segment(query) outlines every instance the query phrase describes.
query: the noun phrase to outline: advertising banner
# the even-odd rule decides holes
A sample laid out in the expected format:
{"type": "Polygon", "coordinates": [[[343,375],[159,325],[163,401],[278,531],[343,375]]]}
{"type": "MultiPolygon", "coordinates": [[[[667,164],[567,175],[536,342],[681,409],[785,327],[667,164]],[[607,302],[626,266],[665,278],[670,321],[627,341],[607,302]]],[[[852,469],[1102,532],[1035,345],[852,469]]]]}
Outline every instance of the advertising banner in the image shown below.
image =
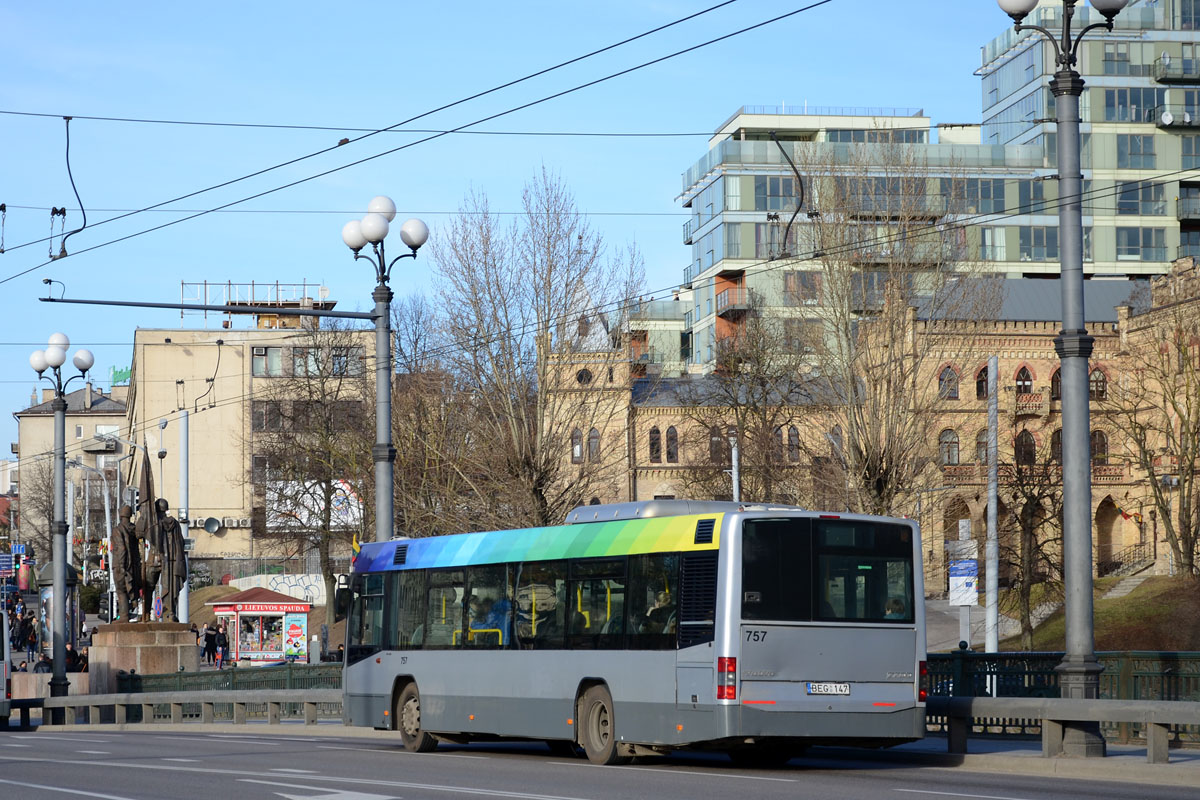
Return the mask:
{"type": "Polygon", "coordinates": [[[283,622],[284,646],[284,657],[290,660],[307,660],[307,615],[300,613],[286,613],[283,622]]]}
{"type": "Polygon", "coordinates": [[[949,604],[953,606],[976,605],[978,601],[978,562],[974,560],[956,560],[949,563],[949,604]]]}

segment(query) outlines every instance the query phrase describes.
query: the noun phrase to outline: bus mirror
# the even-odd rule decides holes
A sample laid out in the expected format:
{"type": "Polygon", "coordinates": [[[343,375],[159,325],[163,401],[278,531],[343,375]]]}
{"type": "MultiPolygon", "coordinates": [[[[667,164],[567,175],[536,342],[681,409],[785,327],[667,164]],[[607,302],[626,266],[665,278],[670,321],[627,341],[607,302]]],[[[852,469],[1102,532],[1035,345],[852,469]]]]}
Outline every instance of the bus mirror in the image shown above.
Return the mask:
{"type": "Polygon", "coordinates": [[[334,602],[335,600],[335,614],[336,618],[343,618],[347,616],[352,599],[352,592],[347,588],[338,588],[335,593],[334,602]]]}

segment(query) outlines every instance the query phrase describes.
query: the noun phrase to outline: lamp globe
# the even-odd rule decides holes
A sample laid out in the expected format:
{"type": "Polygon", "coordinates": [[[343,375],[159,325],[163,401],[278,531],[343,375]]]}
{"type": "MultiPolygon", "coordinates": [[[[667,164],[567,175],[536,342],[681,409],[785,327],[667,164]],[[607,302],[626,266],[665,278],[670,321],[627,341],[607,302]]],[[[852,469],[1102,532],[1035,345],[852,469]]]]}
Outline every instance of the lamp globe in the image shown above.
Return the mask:
{"type": "Polygon", "coordinates": [[[393,221],[396,215],[396,207],[392,199],[386,196],[381,195],[372,199],[368,205],[367,213],[376,213],[384,216],[389,223],[393,221]]]}
{"type": "Polygon", "coordinates": [[[388,234],[389,228],[388,220],[382,214],[376,213],[368,213],[362,220],[360,224],[362,234],[369,243],[377,244],[383,240],[388,234]]]}
{"type": "Polygon", "coordinates": [[[402,241],[414,251],[420,247],[428,240],[429,230],[426,224],[420,219],[412,218],[403,223],[400,233],[402,241]]]}

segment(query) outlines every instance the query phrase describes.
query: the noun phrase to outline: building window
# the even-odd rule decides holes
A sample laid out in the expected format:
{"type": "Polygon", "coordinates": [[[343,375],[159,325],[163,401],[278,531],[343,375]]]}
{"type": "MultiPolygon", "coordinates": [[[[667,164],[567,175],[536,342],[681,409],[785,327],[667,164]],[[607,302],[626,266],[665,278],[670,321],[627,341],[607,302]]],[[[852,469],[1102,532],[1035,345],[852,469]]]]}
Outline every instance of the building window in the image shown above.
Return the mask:
{"type": "Polygon", "coordinates": [[[1061,371],[1056,369],[1052,375],[1050,385],[1050,399],[1053,401],[1061,401],[1061,371]]]}
{"type": "Polygon", "coordinates": [[[1089,400],[1096,401],[1101,401],[1106,399],[1106,388],[1107,382],[1105,374],[1098,368],[1092,370],[1089,376],[1089,400]]]}
{"type": "Polygon", "coordinates": [[[943,399],[958,399],[959,395],[958,390],[958,378],[956,373],[953,368],[946,366],[939,375],[939,388],[938,386],[939,397],[943,399]]]}
{"type": "Polygon", "coordinates": [[[662,436],[659,427],[652,427],[649,432],[649,459],[651,463],[661,463],[662,459],[662,436]]]}
{"type": "Polygon", "coordinates": [[[985,429],[978,432],[975,440],[976,462],[981,465],[986,465],[988,462],[988,431],[985,429]]]}
{"type": "Polygon", "coordinates": [[[361,347],[332,347],[331,352],[331,374],[337,376],[357,376],[362,374],[362,365],[363,353],[361,347]]]}
{"type": "Polygon", "coordinates": [[[976,397],[980,400],[988,398],[988,371],[986,366],[977,373],[975,381],[976,385],[976,397]]]}
{"type": "Polygon", "coordinates": [[[1016,376],[1016,392],[1019,394],[1029,394],[1033,392],[1033,380],[1028,368],[1022,367],[1018,372],[1016,376]]]}
{"type": "Polygon", "coordinates": [[[1116,227],[1117,260],[1166,261],[1165,228],[1116,227]]]}
{"type": "Polygon", "coordinates": [[[821,285],[821,273],[812,271],[784,271],[783,275],[784,291],[784,304],[788,306],[811,305],[819,302],[821,285]]]}
{"type": "Polygon", "coordinates": [[[578,429],[574,429],[571,434],[571,457],[572,463],[583,463],[583,437],[582,432],[578,429]]]}
{"type": "Polygon", "coordinates": [[[675,426],[670,426],[666,432],[666,459],[667,463],[678,463],[678,435],[675,426]]]}
{"type": "Polygon", "coordinates": [[[75,425],[75,439],[83,439],[83,425],[75,425]]]}
{"type": "Polygon", "coordinates": [[[793,463],[799,462],[800,458],[799,435],[798,430],[794,425],[788,427],[788,460],[793,463]]]}
{"type": "Polygon", "coordinates": [[[1053,462],[1061,464],[1062,460],[1062,429],[1056,429],[1051,436],[1051,450],[1050,457],[1053,462]]]}
{"type": "Polygon", "coordinates": [[[796,195],[793,178],[782,176],[755,176],[754,180],[755,200],[755,211],[769,211],[794,210],[796,206],[796,195]]]}
{"type": "Polygon", "coordinates": [[[959,437],[955,431],[948,429],[941,432],[939,439],[939,463],[944,466],[959,464],[959,437]]]}
{"type": "Polygon", "coordinates": [[[1195,169],[1200,168],[1200,135],[1192,134],[1179,137],[1182,150],[1182,160],[1181,167],[1184,169],[1195,169]]]}
{"type": "Polygon", "coordinates": [[[784,442],[784,435],[782,426],[777,426],[774,431],[773,436],[773,449],[772,454],[774,461],[783,462],[785,457],[784,442]]]}
{"type": "Polygon", "coordinates": [[[1108,442],[1106,434],[1100,430],[1093,430],[1090,435],[1090,448],[1091,460],[1094,465],[1103,465],[1107,464],[1108,456],[1108,442]]]}
{"type": "Polygon", "coordinates": [[[598,461],[600,457],[600,435],[598,429],[592,428],[588,434],[588,455],[589,461],[598,461]]]}
{"type": "Polygon", "coordinates": [[[1166,207],[1164,189],[1164,185],[1160,183],[1145,181],[1147,182],[1125,182],[1120,185],[1117,206],[1117,215],[1128,215],[1161,216],[1166,214],[1166,207]]]}
{"type": "Polygon", "coordinates": [[[1018,184],[1018,213],[1035,214],[1045,213],[1046,209],[1044,194],[1044,185],[1043,181],[1027,180],[1020,180],[1018,184]]]}
{"type": "Polygon", "coordinates": [[[1034,437],[1027,431],[1023,431],[1016,437],[1015,444],[1015,461],[1018,466],[1033,466],[1036,461],[1036,443],[1034,437]]]}
{"type": "Polygon", "coordinates": [[[251,428],[253,432],[277,432],[282,430],[282,417],[281,408],[277,401],[255,400],[251,402],[251,428]]]}
{"type": "Polygon", "coordinates": [[[1035,262],[1050,261],[1055,261],[1059,260],[1058,235],[1058,228],[1050,226],[1020,226],[1018,230],[1019,236],[1019,256],[1021,261],[1031,261],[1035,262]]]}
{"type": "Polygon", "coordinates": [[[985,227],[980,229],[981,237],[979,259],[986,261],[1007,261],[1006,252],[1005,227],[985,227]]]}
{"type": "Polygon", "coordinates": [[[1165,89],[1142,87],[1106,89],[1104,93],[1105,108],[1104,116],[1106,122],[1149,122],[1154,120],[1156,109],[1165,103],[1165,89]]]}
{"type": "Polygon", "coordinates": [[[1117,167],[1133,169],[1152,169],[1156,167],[1154,135],[1117,134],[1117,167]]]}
{"type": "Polygon", "coordinates": [[[722,463],[725,449],[724,442],[719,426],[714,426],[710,429],[709,444],[709,458],[711,463],[717,464],[722,463]]]}
{"type": "Polygon", "coordinates": [[[318,348],[296,347],[293,351],[293,375],[297,377],[318,376],[319,372],[318,348]]]}
{"type": "Polygon", "coordinates": [[[282,347],[252,347],[252,375],[256,377],[266,377],[279,376],[283,375],[282,364],[282,347]]]}
{"type": "Polygon", "coordinates": [[[576,374],[576,379],[578,384],[585,386],[591,384],[593,380],[593,376],[590,370],[585,368],[580,370],[576,374]]]}

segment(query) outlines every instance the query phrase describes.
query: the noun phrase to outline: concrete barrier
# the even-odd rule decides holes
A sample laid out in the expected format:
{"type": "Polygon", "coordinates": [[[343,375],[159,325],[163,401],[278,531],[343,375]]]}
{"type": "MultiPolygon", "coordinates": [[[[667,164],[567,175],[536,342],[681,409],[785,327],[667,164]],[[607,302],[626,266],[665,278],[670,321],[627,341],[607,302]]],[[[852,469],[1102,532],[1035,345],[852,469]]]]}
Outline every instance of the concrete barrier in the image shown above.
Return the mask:
{"type": "Polygon", "coordinates": [[[215,704],[233,705],[233,724],[244,724],[247,718],[246,705],[266,705],[268,724],[279,724],[282,704],[291,703],[302,705],[304,722],[308,725],[317,724],[317,704],[342,704],[342,693],[340,689],[283,690],[223,690],[101,694],[45,698],[41,702],[45,719],[44,709],[64,709],[64,724],[100,724],[106,709],[113,709],[112,718],[118,725],[129,722],[128,708],[135,706],[142,708],[142,723],[154,724],[153,710],[156,705],[170,705],[171,723],[183,722],[183,705],[201,705],[201,722],[212,722],[215,717],[215,704]]]}

